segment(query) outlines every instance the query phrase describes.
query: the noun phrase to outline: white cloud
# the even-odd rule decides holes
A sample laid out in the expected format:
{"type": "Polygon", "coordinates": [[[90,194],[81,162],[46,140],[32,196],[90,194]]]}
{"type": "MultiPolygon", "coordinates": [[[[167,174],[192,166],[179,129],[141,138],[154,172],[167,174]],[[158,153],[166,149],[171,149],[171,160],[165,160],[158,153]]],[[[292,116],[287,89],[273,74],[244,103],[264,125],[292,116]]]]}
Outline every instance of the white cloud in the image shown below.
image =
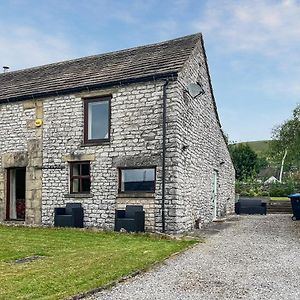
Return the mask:
{"type": "Polygon", "coordinates": [[[246,51],[258,53],[265,56],[274,57],[281,55],[287,55],[292,50],[296,48],[299,50],[300,46],[299,42],[300,34],[300,3],[292,0],[287,1],[255,0],[231,1],[212,0],[207,2],[206,8],[204,12],[204,18],[200,21],[194,21],[193,28],[197,31],[202,31],[208,38],[220,41],[222,41],[222,48],[231,51],[246,51]]]}
{"type": "Polygon", "coordinates": [[[10,66],[11,70],[15,70],[21,68],[30,67],[49,63],[72,58],[76,56],[71,46],[62,35],[56,33],[50,34],[45,33],[31,27],[25,26],[4,26],[0,23],[0,62],[1,66],[6,65],[10,66]]]}
{"type": "Polygon", "coordinates": [[[300,2],[292,0],[245,0],[241,1],[219,0],[211,0],[207,2],[201,19],[193,22],[192,27],[195,31],[202,31],[207,42],[214,50],[220,58],[224,55],[231,64],[232,71],[243,71],[247,74],[250,70],[259,72],[262,66],[269,69],[262,73],[258,73],[259,83],[253,88],[260,89],[263,93],[276,96],[281,95],[285,95],[289,98],[299,97],[300,93],[299,83],[300,79],[300,2]]]}
{"type": "Polygon", "coordinates": [[[299,102],[300,100],[300,87],[299,80],[295,79],[275,78],[276,79],[271,78],[267,80],[265,80],[260,84],[259,89],[261,90],[265,90],[269,91],[269,95],[273,95],[274,98],[278,96],[279,95],[286,95],[281,99],[286,103],[295,103],[295,101],[299,102]]]}

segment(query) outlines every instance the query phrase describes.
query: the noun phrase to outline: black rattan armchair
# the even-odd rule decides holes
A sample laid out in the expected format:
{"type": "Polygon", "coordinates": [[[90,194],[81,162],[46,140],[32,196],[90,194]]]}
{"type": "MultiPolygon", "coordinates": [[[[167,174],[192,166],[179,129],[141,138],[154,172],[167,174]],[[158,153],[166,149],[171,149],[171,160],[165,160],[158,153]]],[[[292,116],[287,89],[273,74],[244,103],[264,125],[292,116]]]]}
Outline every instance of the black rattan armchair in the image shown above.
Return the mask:
{"type": "Polygon", "coordinates": [[[74,227],[83,228],[83,208],[81,207],[81,203],[68,203],[67,202],[66,207],[63,207],[55,208],[54,219],[54,226],[57,227],[74,227]]]}
{"type": "Polygon", "coordinates": [[[115,215],[115,231],[119,231],[123,228],[124,229],[128,232],[144,232],[145,230],[145,213],[143,210],[143,206],[141,206],[127,205],[125,210],[116,210],[115,215]]]}

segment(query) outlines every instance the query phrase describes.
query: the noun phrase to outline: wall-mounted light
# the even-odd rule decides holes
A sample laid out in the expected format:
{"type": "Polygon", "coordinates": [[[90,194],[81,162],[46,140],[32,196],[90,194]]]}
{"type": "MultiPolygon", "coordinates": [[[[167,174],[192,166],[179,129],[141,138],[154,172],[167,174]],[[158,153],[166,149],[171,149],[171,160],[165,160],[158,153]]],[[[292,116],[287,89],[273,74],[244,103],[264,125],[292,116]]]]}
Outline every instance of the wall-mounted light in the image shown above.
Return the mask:
{"type": "Polygon", "coordinates": [[[36,119],[35,122],[35,126],[37,127],[41,127],[43,124],[43,120],[41,119],[36,119]]]}

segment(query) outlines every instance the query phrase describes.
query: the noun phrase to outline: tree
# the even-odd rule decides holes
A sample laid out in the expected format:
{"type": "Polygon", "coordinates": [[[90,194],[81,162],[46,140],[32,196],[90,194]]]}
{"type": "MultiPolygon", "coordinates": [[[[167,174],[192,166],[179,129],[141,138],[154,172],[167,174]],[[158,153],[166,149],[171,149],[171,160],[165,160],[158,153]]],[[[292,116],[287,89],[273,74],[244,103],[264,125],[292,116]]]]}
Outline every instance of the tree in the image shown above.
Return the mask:
{"type": "Polygon", "coordinates": [[[231,155],[236,172],[236,179],[239,180],[243,180],[247,179],[256,175],[256,174],[262,166],[262,162],[258,159],[257,155],[250,147],[246,142],[246,144],[242,143],[238,143],[240,144],[234,144],[229,147],[231,155]]]}
{"type": "Polygon", "coordinates": [[[299,170],[300,164],[300,109],[300,105],[297,105],[293,112],[291,119],[287,120],[280,125],[274,128],[272,134],[272,143],[270,144],[271,152],[273,159],[277,164],[282,166],[281,169],[281,175],[283,170],[289,170],[293,169],[299,170]]]}

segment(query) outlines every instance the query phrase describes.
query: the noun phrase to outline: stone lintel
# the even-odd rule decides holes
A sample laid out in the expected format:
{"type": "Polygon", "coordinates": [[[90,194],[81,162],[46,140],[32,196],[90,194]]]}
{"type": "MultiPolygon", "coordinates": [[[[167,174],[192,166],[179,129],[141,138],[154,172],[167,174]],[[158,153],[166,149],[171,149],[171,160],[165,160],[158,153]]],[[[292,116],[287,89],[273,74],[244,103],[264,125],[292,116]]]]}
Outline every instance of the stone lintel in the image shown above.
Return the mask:
{"type": "Polygon", "coordinates": [[[70,154],[63,156],[63,160],[66,162],[79,161],[94,161],[96,159],[94,154],[70,154]]]}
{"type": "Polygon", "coordinates": [[[78,97],[85,98],[99,97],[108,96],[118,92],[118,88],[115,87],[115,88],[104,89],[100,90],[89,91],[85,91],[78,93],[75,94],[77,98],[78,97]]]}
{"type": "Polygon", "coordinates": [[[35,105],[36,101],[34,100],[30,100],[23,102],[23,108],[24,110],[31,109],[35,108],[36,104],[35,105]]]}
{"type": "Polygon", "coordinates": [[[33,109],[37,107],[43,107],[43,101],[41,100],[26,100],[28,101],[24,101],[23,104],[23,109],[25,110],[29,109],[33,109]]]}
{"type": "Polygon", "coordinates": [[[3,168],[7,168],[26,167],[28,164],[28,156],[27,152],[16,152],[12,153],[6,153],[2,155],[2,166],[3,168]]]}

